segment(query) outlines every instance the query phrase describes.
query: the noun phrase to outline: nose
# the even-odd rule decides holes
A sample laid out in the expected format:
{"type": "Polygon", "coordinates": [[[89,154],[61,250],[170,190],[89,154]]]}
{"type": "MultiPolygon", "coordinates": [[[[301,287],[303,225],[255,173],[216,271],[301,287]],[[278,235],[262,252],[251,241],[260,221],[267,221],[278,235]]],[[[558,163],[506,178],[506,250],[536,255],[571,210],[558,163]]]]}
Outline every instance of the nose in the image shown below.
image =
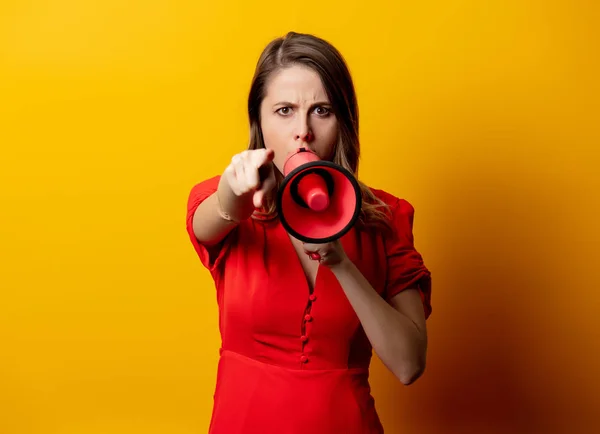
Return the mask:
{"type": "Polygon", "coordinates": [[[299,120],[295,130],[294,136],[294,140],[298,146],[304,143],[310,143],[313,139],[313,134],[311,130],[308,122],[308,118],[301,117],[299,120]]]}

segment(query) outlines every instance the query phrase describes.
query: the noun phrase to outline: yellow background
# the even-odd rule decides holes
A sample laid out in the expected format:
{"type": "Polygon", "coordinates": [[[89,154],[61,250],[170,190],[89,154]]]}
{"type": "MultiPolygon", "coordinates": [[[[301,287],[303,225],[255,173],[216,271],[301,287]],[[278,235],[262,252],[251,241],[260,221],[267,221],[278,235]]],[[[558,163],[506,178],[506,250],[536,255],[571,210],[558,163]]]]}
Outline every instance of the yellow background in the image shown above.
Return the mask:
{"type": "Polygon", "coordinates": [[[374,394],[388,434],[596,433],[600,431],[600,258],[598,149],[600,121],[599,8],[595,1],[479,1],[363,2],[327,1],[287,2],[2,0],[0,12],[0,434],[186,434],[207,432],[219,343],[213,284],[194,253],[184,228],[186,197],[193,184],[222,171],[232,154],[243,149],[247,143],[246,98],[255,62],[265,43],[289,30],[312,32],[333,42],[347,58],[356,83],[361,113],[362,180],[408,199],[416,207],[415,236],[434,278],[433,314],[429,323],[430,347],[427,372],[414,386],[402,387],[376,360],[372,374],[374,394]]]}

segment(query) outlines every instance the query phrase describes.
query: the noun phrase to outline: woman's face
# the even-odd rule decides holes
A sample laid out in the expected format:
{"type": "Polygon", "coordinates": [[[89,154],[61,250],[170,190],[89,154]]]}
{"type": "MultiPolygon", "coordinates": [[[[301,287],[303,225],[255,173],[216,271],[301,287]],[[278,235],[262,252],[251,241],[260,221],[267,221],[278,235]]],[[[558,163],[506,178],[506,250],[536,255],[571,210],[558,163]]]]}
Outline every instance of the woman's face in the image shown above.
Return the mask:
{"type": "Polygon", "coordinates": [[[268,79],[265,95],[261,105],[261,128],[266,148],[273,149],[275,153],[274,162],[279,171],[283,173],[283,166],[288,154],[300,147],[305,147],[313,151],[323,160],[330,160],[333,156],[338,136],[338,123],[325,90],[317,73],[307,67],[299,66],[293,66],[278,71],[268,79]]]}

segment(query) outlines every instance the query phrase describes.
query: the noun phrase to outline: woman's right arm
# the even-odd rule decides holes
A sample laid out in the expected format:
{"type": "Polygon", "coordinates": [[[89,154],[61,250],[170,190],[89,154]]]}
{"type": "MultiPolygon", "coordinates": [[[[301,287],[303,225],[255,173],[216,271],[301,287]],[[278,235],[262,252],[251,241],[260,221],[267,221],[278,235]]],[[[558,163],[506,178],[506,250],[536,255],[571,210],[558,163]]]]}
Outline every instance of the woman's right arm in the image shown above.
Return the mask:
{"type": "Polygon", "coordinates": [[[234,156],[220,178],[217,191],[210,196],[199,205],[194,214],[193,221],[193,231],[198,241],[208,246],[219,244],[237,224],[251,216],[255,208],[262,206],[265,195],[275,186],[275,180],[273,164],[274,151],[265,149],[248,150],[234,156]]]}

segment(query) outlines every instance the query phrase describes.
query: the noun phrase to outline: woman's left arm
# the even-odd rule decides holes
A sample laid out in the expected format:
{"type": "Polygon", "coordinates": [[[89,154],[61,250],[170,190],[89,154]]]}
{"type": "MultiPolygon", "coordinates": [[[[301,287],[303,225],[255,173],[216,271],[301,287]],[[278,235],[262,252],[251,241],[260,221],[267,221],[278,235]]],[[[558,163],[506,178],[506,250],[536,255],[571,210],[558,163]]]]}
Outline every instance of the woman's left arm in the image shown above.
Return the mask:
{"type": "Polygon", "coordinates": [[[313,252],[321,254],[321,263],[329,267],[338,280],[357,315],[374,350],[385,365],[403,384],[409,385],[415,382],[424,372],[426,362],[427,342],[426,321],[421,298],[417,289],[407,289],[394,296],[389,303],[376,291],[351,260],[346,256],[340,243],[335,242],[321,245],[304,245],[307,253],[313,252]]]}
{"type": "Polygon", "coordinates": [[[419,378],[425,369],[427,345],[427,333],[425,317],[421,298],[417,289],[408,289],[401,292],[391,299],[391,304],[381,297],[353,263],[346,259],[330,268],[337,278],[349,301],[354,309],[373,348],[381,360],[400,381],[406,385],[411,384],[419,378]]]}

